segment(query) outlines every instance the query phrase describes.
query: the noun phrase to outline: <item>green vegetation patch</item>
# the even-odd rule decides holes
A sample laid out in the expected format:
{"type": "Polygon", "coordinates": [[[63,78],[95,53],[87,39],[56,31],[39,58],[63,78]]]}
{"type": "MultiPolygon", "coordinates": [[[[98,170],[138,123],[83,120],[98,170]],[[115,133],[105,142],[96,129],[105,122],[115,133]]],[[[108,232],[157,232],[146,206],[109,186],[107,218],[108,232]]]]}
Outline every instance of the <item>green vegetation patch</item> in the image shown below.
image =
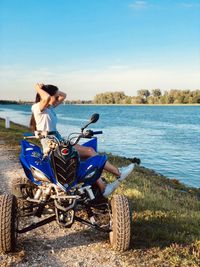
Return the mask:
{"type": "Polygon", "coordinates": [[[137,91],[137,96],[128,96],[122,91],[118,91],[101,93],[96,95],[93,101],[94,104],[152,104],[150,105],[157,104],[162,104],[160,105],[167,104],[200,104],[200,90],[193,90],[195,91],[187,90],[182,90],[172,89],[163,93],[162,93],[160,89],[154,89],[150,91],[150,90],[146,89],[142,89],[137,91]]]}
{"type": "Polygon", "coordinates": [[[28,132],[30,132],[30,129],[27,127],[11,122],[10,124],[10,128],[6,129],[5,126],[5,120],[0,118],[0,136],[1,140],[5,141],[6,144],[10,146],[18,146],[20,141],[23,137],[23,133],[28,132]]]}
{"type": "MultiPolygon", "coordinates": [[[[120,187],[117,192],[125,194],[129,198],[132,212],[132,233],[131,250],[123,254],[128,266],[200,266],[200,189],[188,187],[174,179],[169,179],[151,170],[137,166],[134,171],[120,187]]],[[[128,161],[116,156],[109,155],[109,160],[117,166],[121,166],[128,163],[128,161]]],[[[104,177],[110,181],[114,180],[113,176],[105,172],[104,177]]]]}

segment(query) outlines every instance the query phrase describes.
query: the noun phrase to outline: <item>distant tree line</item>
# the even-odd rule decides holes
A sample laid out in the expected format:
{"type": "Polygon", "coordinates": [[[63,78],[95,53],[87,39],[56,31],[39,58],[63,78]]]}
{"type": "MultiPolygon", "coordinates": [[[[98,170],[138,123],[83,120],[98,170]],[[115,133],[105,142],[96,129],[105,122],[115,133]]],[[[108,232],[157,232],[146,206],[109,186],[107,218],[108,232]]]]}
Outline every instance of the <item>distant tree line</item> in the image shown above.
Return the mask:
{"type": "Polygon", "coordinates": [[[163,93],[162,93],[160,89],[154,89],[150,91],[150,90],[146,89],[142,89],[137,91],[137,96],[128,96],[122,91],[108,92],[97,94],[94,98],[93,103],[96,104],[200,104],[200,90],[193,90],[195,91],[188,90],[184,90],[172,89],[163,93]]]}
{"type": "Polygon", "coordinates": [[[63,104],[87,104],[85,105],[90,104],[94,103],[93,102],[92,100],[67,100],[63,102],[65,103],[63,104]]]}
{"type": "Polygon", "coordinates": [[[8,100],[0,100],[0,104],[10,104],[25,105],[32,104],[34,103],[30,101],[26,101],[18,100],[20,101],[8,100]]]}
{"type": "MultiPolygon", "coordinates": [[[[4,100],[0,100],[0,104],[10,104],[25,105],[31,105],[35,103],[34,101],[26,101],[18,100],[20,101],[4,100]]],[[[64,104],[91,104],[93,103],[92,100],[68,100],[64,101],[64,104]]]]}
{"type": "MultiPolygon", "coordinates": [[[[101,93],[96,95],[93,100],[67,100],[63,103],[68,104],[200,104],[200,89],[194,90],[184,90],[172,89],[163,93],[162,93],[160,89],[154,89],[150,90],[146,89],[142,89],[137,91],[137,96],[128,96],[122,91],[118,91],[101,93]]],[[[0,100],[0,104],[33,104],[33,102],[27,101],[22,101],[0,100]]]]}
{"type": "Polygon", "coordinates": [[[19,104],[18,101],[6,100],[0,100],[0,104],[19,104]]]}

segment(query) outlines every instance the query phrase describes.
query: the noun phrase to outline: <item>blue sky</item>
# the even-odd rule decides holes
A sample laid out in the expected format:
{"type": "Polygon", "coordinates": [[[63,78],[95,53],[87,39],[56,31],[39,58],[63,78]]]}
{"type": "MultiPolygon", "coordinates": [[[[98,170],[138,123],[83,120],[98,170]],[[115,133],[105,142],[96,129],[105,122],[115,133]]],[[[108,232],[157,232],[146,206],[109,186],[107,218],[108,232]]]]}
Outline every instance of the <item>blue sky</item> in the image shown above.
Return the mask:
{"type": "Polygon", "coordinates": [[[52,83],[58,85],[61,90],[67,92],[69,99],[92,99],[96,93],[108,91],[122,90],[128,95],[136,95],[137,90],[146,88],[150,89],[157,88],[164,90],[175,88],[180,89],[200,89],[200,0],[160,1],[103,0],[0,0],[0,82],[1,98],[8,99],[34,99],[34,86],[35,82],[52,83]]]}

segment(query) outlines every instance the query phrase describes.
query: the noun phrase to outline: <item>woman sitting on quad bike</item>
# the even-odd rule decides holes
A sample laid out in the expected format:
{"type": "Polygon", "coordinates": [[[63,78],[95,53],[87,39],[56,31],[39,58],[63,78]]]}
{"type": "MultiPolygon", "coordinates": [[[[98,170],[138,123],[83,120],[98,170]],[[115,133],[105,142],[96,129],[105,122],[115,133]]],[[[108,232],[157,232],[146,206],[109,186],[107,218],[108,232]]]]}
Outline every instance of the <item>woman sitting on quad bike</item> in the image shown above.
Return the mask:
{"type": "Polygon", "coordinates": [[[23,234],[51,222],[56,221],[58,225],[67,228],[71,227],[74,222],[79,222],[95,229],[109,234],[110,243],[113,249],[123,252],[129,248],[131,237],[131,215],[128,198],[123,195],[114,195],[111,199],[107,198],[131,172],[134,166],[133,162],[139,164],[139,159],[129,159],[133,163],[125,167],[117,168],[108,162],[106,155],[98,155],[97,150],[97,139],[96,135],[102,134],[102,131],[85,130],[91,123],[95,123],[99,118],[99,114],[93,114],[87,124],[81,128],[81,132],[77,133],[71,133],[65,140],[58,132],[56,126],[57,120],[54,108],[64,101],[66,94],[59,91],[56,86],[50,85],[37,84],[36,89],[37,93],[36,98],[36,102],[32,107],[32,113],[31,125],[33,130],[35,130],[35,134],[25,133],[24,137],[21,141],[21,151],[19,157],[20,162],[24,170],[26,177],[15,177],[12,182],[12,194],[7,194],[0,196],[0,223],[1,227],[0,240],[0,251],[7,252],[14,251],[17,246],[17,238],[18,234],[23,234]],[[101,178],[103,168],[118,177],[113,183],[105,184],[101,178]],[[26,141],[33,138],[40,139],[43,150],[36,144],[26,141]],[[38,220],[31,223],[24,221],[25,217],[32,217],[38,220]],[[89,140],[80,145],[77,144],[81,138],[89,140]],[[21,220],[24,224],[21,228],[21,220]]]}
{"type": "MultiPolygon", "coordinates": [[[[52,85],[36,84],[35,88],[37,92],[35,102],[32,107],[32,115],[30,123],[31,129],[39,133],[45,133],[46,135],[50,135],[54,136],[60,140],[63,139],[57,130],[56,126],[57,122],[56,112],[55,114],[54,108],[63,102],[66,97],[66,94],[60,91],[56,86],[52,85]]],[[[134,167],[133,163],[125,167],[119,168],[119,169],[111,164],[110,162],[106,161],[104,168],[107,171],[115,175],[118,178],[114,182],[106,185],[100,177],[96,182],[98,186],[104,197],[108,197],[119,185],[120,181],[124,180],[132,171],[134,167]]],[[[94,156],[98,153],[91,147],[85,147],[81,145],[77,144],[73,147],[78,151],[80,158],[86,159],[94,156]]],[[[40,140],[42,145],[44,155],[48,153],[49,148],[48,143],[48,138],[44,138],[40,140]]]]}

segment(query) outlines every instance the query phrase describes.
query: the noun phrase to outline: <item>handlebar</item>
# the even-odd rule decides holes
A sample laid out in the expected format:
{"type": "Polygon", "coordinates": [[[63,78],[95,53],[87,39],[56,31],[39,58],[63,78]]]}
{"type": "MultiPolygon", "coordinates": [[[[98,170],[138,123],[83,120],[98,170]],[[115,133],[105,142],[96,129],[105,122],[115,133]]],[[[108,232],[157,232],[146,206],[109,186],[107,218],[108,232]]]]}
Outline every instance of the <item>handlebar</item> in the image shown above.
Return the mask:
{"type": "Polygon", "coordinates": [[[93,135],[103,134],[103,131],[93,131],[93,135]]]}
{"type": "Polygon", "coordinates": [[[101,134],[104,132],[100,131],[96,131],[88,130],[84,133],[83,133],[82,137],[85,138],[91,138],[95,135],[101,134]]]}
{"type": "MultiPolygon", "coordinates": [[[[72,142],[72,139],[76,138],[76,141],[71,145],[74,145],[78,143],[81,138],[92,138],[94,135],[103,134],[103,131],[96,131],[88,130],[83,133],[73,133],[69,135],[68,138],[69,142],[72,142]],[[74,135],[72,134],[76,134],[77,135],[70,138],[71,135],[74,135]]],[[[25,133],[24,135],[24,139],[37,139],[48,138],[52,139],[52,136],[50,136],[49,137],[48,132],[43,132],[35,131],[35,135],[34,135],[31,133],[25,133]]],[[[55,137],[54,137],[58,143],[59,143],[59,140],[55,137]]]]}
{"type": "Polygon", "coordinates": [[[48,132],[46,131],[35,131],[33,135],[33,133],[24,133],[23,135],[25,140],[26,139],[30,139],[34,138],[36,139],[40,139],[44,138],[48,136],[48,132]]]}
{"type": "Polygon", "coordinates": [[[24,139],[37,139],[39,138],[31,133],[24,133],[23,135],[24,139]]]}

